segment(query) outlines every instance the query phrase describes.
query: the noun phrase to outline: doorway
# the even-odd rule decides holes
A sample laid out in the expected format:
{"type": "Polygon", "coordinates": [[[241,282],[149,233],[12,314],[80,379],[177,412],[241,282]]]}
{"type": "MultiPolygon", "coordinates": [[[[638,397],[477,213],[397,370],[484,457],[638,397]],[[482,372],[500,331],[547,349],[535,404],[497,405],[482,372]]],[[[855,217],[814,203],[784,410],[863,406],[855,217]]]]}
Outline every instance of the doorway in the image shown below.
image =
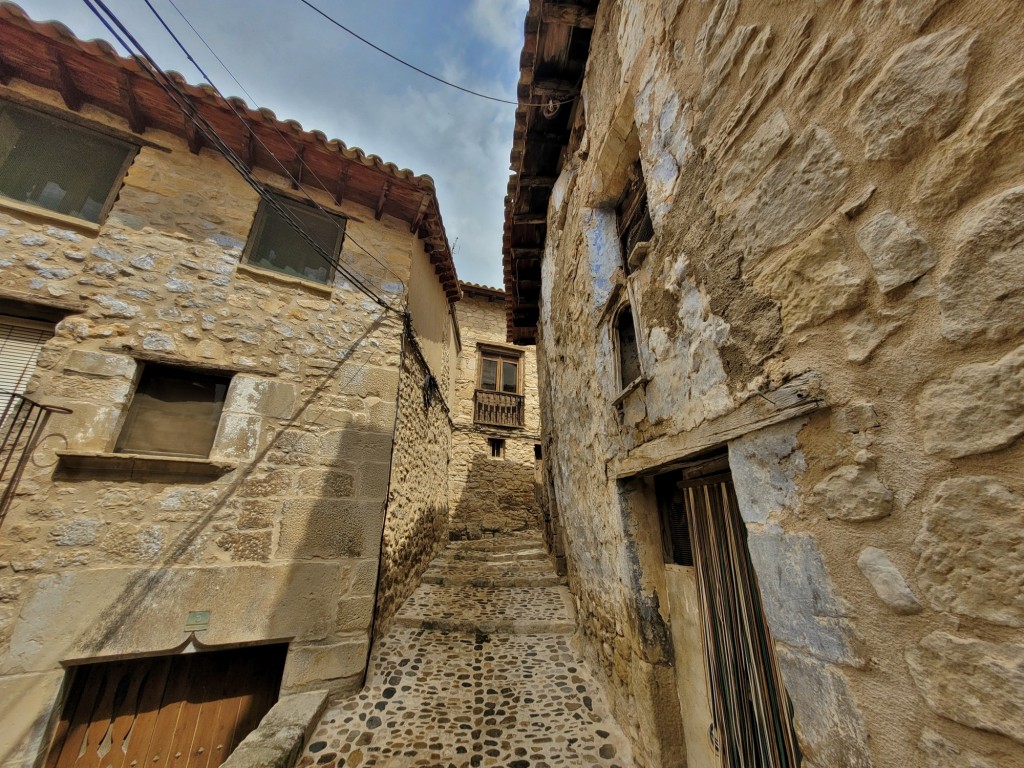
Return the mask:
{"type": "MultiPolygon", "coordinates": [[[[669,580],[674,642],[682,656],[690,656],[698,636],[703,649],[706,703],[703,713],[711,718],[696,745],[702,753],[694,763],[734,768],[798,768],[801,757],[793,724],[791,706],[780,675],[769,628],[765,619],[756,574],[752,565],[726,454],[722,451],[658,478],[664,547],[669,580]]],[[[691,720],[702,714],[698,705],[681,701],[691,720]]],[[[686,667],[687,658],[677,658],[677,666],[686,667]]]]}
{"type": "Polygon", "coordinates": [[[77,667],[45,768],[129,768],[136,765],[151,768],[217,768],[277,701],[287,648],[286,643],[237,649],[89,664],[77,667]]]}

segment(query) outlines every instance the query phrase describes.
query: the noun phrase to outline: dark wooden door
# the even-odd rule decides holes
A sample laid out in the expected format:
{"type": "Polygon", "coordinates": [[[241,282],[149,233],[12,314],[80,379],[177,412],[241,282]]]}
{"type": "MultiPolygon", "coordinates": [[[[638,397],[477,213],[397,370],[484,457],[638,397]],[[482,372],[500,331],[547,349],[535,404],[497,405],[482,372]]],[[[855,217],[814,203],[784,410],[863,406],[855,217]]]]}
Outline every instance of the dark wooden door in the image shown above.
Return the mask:
{"type": "Polygon", "coordinates": [[[706,659],[718,746],[724,768],[797,768],[801,760],[787,695],[779,673],[771,635],[764,616],[757,580],[748,552],[745,526],[740,515],[730,472],[680,481],[677,491],[685,511],[696,573],[705,642],[706,659]]]}
{"type": "Polygon", "coordinates": [[[241,649],[85,665],[76,669],[63,715],[46,762],[46,768],[213,768],[220,766],[237,745],[259,722],[277,699],[287,646],[273,645],[241,649]]]}

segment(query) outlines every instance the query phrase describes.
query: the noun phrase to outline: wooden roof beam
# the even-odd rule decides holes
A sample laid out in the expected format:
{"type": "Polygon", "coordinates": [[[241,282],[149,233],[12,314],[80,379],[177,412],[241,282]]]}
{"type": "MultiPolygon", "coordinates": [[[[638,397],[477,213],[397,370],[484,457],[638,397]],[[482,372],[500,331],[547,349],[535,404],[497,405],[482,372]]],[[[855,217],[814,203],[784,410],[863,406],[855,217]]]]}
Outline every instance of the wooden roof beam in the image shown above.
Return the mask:
{"type": "Polygon", "coordinates": [[[576,3],[554,3],[548,2],[543,5],[542,20],[547,23],[564,24],[576,28],[590,29],[594,27],[596,16],[596,9],[576,3]]]}
{"type": "Polygon", "coordinates": [[[67,108],[75,112],[79,112],[84,102],[84,96],[75,84],[69,68],[63,56],[55,46],[50,48],[55,65],[58,89],[67,108]]]}
{"type": "Polygon", "coordinates": [[[250,171],[255,168],[256,158],[256,148],[257,140],[254,129],[250,127],[247,132],[244,150],[244,160],[250,171]]]}
{"type": "Polygon", "coordinates": [[[553,187],[556,182],[557,178],[553,176],[522,176],[519,181],[519,187],[522,189],[526,188],[549,187],[553,187]]]}
{"type": "Polygon", "coordinates": [[[0,53],[0,84],[7,85],[15,75],[16,73],[15,69],[5,60],[1,51],[0,53]]]}
{"type": "Polygon", "coordinates": [[[294,167],[294,173],[291,173],[291,185],[294,190],[298,190],[302,183],[303,172],[305,165],[304,160],[304,156],[306,148],[306,144],[302,144],[295,150],[294,167]]]}
{"type": "Polygon", "coordinates": [[[342,202],[344,201],[350,174],[348,166],[346,166],[341,172],[335,187],[334,198],[337,206],[341,206],[342,202]]]}
{"type": "Polygon", "coordinates": [[[184,126],[187,143],[190,153],[198,155],[205,143],[203,134],[193,120],[189,115],[183,115],[184,126]]]}
{"type": "Polygon", "coordinates": [[[134,91],[131,77],[126,70],[121,70],[118,77],[120,101],[122,108],[126,114],[129,127],[135,133],[144,133],[147,127],[147,120],[134,91]]]}
{"type": "Polygon", "coordinates": [[[545,225],[547,222],[547,213],[542,213],[525,212],[523,213],[514,214],[514,224],[519,225],[545,225]]]}
{"type": "Polygon", "coordinates": [[[422,198],[421,202],[416,215],[410,226],[410,232],[414,234],[417,233],[426,214],[431,197],[430,192],[424,192],[422,198]]]}
{"type": "MultiPolygon", "coordinates": [[[[554,78],[536,79],[530,86],[532,93],[535,98],[553,98],[557,100],[566,100],[576,95],[577,91],[576,82],[572,81],[554,78]]],[[[530,135],[531,139],[534,134],[531,131],[530,135]]]]}
{"type": "Polygon", "coordinates": [[[392,187],[392,180],[388,180],[384,182],[375,210],[375,219],[379,221],[382,217],[385,204],[390,194],[392,187]]]}

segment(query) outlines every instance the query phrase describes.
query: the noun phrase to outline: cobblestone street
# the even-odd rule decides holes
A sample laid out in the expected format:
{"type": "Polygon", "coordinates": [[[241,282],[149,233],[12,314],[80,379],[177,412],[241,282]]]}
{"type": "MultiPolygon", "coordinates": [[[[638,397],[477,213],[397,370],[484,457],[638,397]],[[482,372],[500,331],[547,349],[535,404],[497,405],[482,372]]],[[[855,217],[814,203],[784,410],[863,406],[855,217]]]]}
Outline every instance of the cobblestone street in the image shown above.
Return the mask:
{"type": "Polygon", "coordinates": [[[367,689],[328,708],[298,765],[330,768],[432,766],[508,766],[512,768],[541,768],[559,766],[632,766],[626,738],[609,714],[599,686],[569,642],[575,624],[570,594],[555,574],[538,535],[517,535],[482,541],[453,542],[429,568],[420,587],[401,609],[390,632],[376,645],[367,689]]]}

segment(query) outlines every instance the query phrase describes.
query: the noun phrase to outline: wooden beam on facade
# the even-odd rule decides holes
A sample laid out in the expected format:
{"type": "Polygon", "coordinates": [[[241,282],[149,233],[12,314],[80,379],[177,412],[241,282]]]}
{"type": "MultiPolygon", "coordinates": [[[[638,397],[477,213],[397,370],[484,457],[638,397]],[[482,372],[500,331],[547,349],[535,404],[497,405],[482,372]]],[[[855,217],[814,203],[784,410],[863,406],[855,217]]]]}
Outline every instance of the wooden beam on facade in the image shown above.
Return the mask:
{"type": "Polygon", "coordinates": [[[519,225],[545,225],[547,222],[547,213],[540,213],[526,212],[519,214],[514,214],[514,224],[519,225]]]}
{"type": "Polygon", "coordinates": [[[198,155],[205,143],[203,134],[195,123],[188,115],[184,115],[183,117],[186,140],[189,149],[192,154],[198,155]]]}
{"type": "Polygon", "coordinates": [[[244,160],[247,166],[250,171],[255,168],[256,158],[256,147],[257,141],[254,129],[250,126],[246,135],[246,140],[244,150],[244,160]]]}
{"type": "Polygon", "coordinates": [[[421,202],[416,215],[410,227],[410,232],[414,234],[417,233],[428,209],[431,196],[430,192],[424,192],[422,198],[421,202]]]}
{"type": "Polygon", "coordinates": [[[146,118],[133,88],[131,75],[125,70],[121,70],[118,77],[120,101],[131,131],[138,133],[144,133],[147,127],[146,118]]]}
{"type": "Polygon", "coordinates": [[[517,261],[542,258],[543,254],[543,248],[522,248],[512,247],[512,257],[517,261]]]}
{"type": "Polygon", "coordinates": [[[335,188],[334,198],[337,205],[340,206],[344,200],[349,179],[349,170],[346,166],[339,175],[335,188]]]}
{"type": "Polygon", "coordinates": [[[608,463],[609,475],[620,479],[636,476],[659,473],[692,456],[759,429],[813,412],[826,406],[820,378],[812,373],[804,373],[771,392],[753,396],[729,413],[702,424],[691,430],[654,439],[631,450],[625,457],[608,463]]]}
{"type": "Polygon", "coordinates": [[[553,176],[521,176],[519,180],[519,185],[520,189],[531,188],[536,188],[553,187],[556,182],[557,178],[553,176]]]}
{"type": "Polygon", "coordinates": [[[63,56],[56,47],[51,47],[51,53],[54,59],[58,89],[67,108],[75,112],[79,112],[84,102],[84,96],[75,84],[69,68],[63,56]]]}
{"type": "Polygon", "coordinates": [[[594,27],[596,16],[596,9],[576,3],[554,3],[548,2],[543,4],[542,15],[542,20],[547,23],[564,24],[573,27],[590,29],[594,27]]]}
{"type": "MultiPolygon", "coordinates": [[[[535,98],[553,98],[557,100],[564,100],[576,95],[577,88],[575,82],[553,78],[537,79],[531,85],[531,92],[535,98]]],[[[532,138],[534,134],[531,132],[530,137],[532,138]]]]}
{"type": "Polygon", "coordinates": [[[392,184],[391,180],[386,180],[382,188],[375,210],[375,219],[379,221],[382,217],[384,207],[392,188],[392,184]]]}
{"type": "Polygon", "coordinates": [[[291,185],[293,189],[298,190],[302,184],[304,165],[305,144],[301,144],[295,151],[294,166],[294,172],[290,174],[292,178],[291,185]]]}

